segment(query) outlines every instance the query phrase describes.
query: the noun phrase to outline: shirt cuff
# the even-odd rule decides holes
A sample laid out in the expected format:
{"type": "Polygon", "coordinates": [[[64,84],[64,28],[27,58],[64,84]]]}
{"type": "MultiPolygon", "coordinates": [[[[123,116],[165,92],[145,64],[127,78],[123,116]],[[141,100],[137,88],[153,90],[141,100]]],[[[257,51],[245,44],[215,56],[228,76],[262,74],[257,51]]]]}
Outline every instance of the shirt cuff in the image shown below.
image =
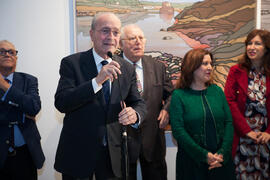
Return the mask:
{"type": "Polygon", "coordinates": [[[102,85],[98,85],[96,81],[96,78],[93,78],[92,81],[92,86],[95,94],[100,90],[102,89],[102,85]]]}
{"type": "Polygon", "coordinates": [[[137,117],[137,121],[133,124],[130,126],[136,129],[138,129],[141,122],[141,118],[139,113],[136,112],[137,117]]]}

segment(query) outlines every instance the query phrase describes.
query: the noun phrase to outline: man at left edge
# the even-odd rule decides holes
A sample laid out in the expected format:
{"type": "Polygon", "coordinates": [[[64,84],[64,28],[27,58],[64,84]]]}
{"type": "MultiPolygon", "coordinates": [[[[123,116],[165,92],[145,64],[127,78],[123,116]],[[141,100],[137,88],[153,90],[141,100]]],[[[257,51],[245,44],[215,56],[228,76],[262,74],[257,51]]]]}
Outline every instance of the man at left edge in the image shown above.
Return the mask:
{"type": "Polygon", "coordinates": [[[37,78],[29,74],[19,72],[15,72],[18,57],[17,56],[18,51],[17,51],[12,43],[6,40],[2,40],[0,43],[0,180],[37,180],[37,169],[42,168],[45,158],[41,147],[40,140],[41,138],[36,125],[35,118],[41,108],[41,103],[38,88],[38,82],[37,78]]]}

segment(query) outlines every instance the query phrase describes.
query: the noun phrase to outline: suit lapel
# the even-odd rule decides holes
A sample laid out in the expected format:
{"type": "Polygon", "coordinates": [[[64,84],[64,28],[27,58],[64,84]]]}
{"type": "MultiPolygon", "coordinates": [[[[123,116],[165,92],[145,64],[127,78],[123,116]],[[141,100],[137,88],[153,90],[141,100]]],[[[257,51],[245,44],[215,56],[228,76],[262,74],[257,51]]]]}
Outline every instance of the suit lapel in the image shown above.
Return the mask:
{"type": "MultiPolygon", "coordinates": [[[[98,75],[98,72],[96,64],[94,58],[92,50],[92,47],[91,49],[83,53],[82,52],[82,57],[80,58],[81,64],[82,73],[84,77],[85,81],[88,81],[92,79],[98,75]]],[[[98,100],[102,106],[103,106],[105,111],[106,111],[107,106],[104,97],[102,89],[100,91],[96,93],[98,100]]]]}
{"type": "Polygon", "coordinates": [[[143,73],[143,93],[142,97],[146,100],[148,96],[148,92],[151,91],[150,88],[153,83],[152,80],[153,82],[153,68],[149,61],[148,62],[146,57],[145,59],[145,55],[142,59],[143,73]]]}
{"type": "Polygon", "coordinates": [[[21,77],[23,76],[19,74],[20,73],[14,72],[13,76],[13,80],[12,85],[15,89],[19,89],[25,91],[24,86],[25,88],[25,78],[21,77]]]}
{"type": "MultiPolygon", "coordinates": [[[[120,95],[119,91],[121,91],[121,87],[119,86],[123,85],[122,86],[124,85],[120,83],[118,83],[122,81],[122,77],[125,76],[124,73],[124,71],[120,68],[122,74],[120,76],[118,73],[118,79],[113,81],[111,85],[111,90],[110,103],[111,101],[116,102],[115,99],[116,98],[122,98],[124,97],[119,97],[120,95]]],[[[116,58],[114,58],[114,61],[118,62],[120,65],[121,68],[122,66],[120,59],[116,58]]]]}
{"type": "Polygon", "coordinates": [[[83,53],[82,54],[81,60],[80,58],[81,63],[80,63],[82,67],[81,67],[84,78],[87,80],[91,79],[97,76],[98,73],[94,58],[92,51],[92,49],[91,49],[83,53]]]}
{"type": "Polygon", "coordinates": [[[239,75],[237,79],[239,85],[239,89],[240,87],[246,95],[247,94],[248,82],[248,75],[246,71],[242,69],[238,68],[239,74],[239,75]]]}

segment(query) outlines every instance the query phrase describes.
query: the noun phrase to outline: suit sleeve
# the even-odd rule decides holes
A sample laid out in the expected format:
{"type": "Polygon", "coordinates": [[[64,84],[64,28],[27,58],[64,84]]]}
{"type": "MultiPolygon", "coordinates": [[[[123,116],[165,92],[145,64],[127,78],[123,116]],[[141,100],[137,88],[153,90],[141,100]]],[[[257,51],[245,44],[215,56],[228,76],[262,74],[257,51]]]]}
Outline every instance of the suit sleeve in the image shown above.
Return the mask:
{"type": "Polygon", "coordinates": [[[35,77],[27,75],[23,75],[24,77],[24,88],[26,89],[19,89],[15,87],[17,86],[12,85],[6,95],[5,101],[9,104],[17,106],[22,112],[28,114],[26,115],[34,116],[39,112],[41,108],[41,103],[38,88],[38,81],[35,77]]]}
{"type": "Polygon", "coordinates": [[[233,120],[233,124],[236,131],[240,136],[245,136],[249,131],[250,133],[251,129],[247,123],[245,118],[243,114],[241,112],[239,108],[237,100],[237,96],[239,95],[239,90],[238,92],[237,87],[239,87],[239,85],[236,79],[237,77],[235,76],[236,66],[234,66],[230,69],[226,82],[224,92],[230,108],[232,114],[233,120]]]}
{"type": "Polygon", "coordinates": [[[60,71],[60,78],[55,96],[55,106],[59,111],[63,113],[67,113],[75,110],[79,108],[87,103],[93,99],[95,95],[92,85],[91,80],[89,80],[79,85],[76,85],[76,78],[75,71],[76,71],[73,63],[67,59],[64,58],[61,62],[60,71]]]}
{"type": "Polygon", "coordinates": [[[163,109],[167,111],[168,113],[169,111],[170,103],[171,99],[171,95],[173,90],[174,89],[171,81],[167,73],[166,72],[166,68],[164,64],[162,64],[162,68],[163,82],[163,98],[164,102],[163,109]]]}

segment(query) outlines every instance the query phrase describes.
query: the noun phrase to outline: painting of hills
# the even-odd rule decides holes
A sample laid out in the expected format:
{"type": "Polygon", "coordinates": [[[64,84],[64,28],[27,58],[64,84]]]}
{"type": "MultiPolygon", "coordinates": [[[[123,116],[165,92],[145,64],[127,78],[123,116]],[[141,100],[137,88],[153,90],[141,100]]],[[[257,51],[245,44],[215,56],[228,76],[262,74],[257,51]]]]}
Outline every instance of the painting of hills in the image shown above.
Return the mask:
{"type": "Polygon", "coordinates": [[[184,55],[187,51],[193,48],[203,48],[211,51],[215,56],[214,69],[215,82],[223,88],[230,67],[236,63],[238,58],[244,51],[244,41],[247,34],[255,28],[256,0],[206,0],[202,1],[196,0],[169,0],[165,1],[159,0],[104,0],[99,1],[95,0],[76,0],[76,22],[77,51],[88,50],[91,46],[91,40],[89,36],[90,25],[93,17],[96,13],[103,12],[114,12],[120,19],[123,25],[134,23],[141,27],[145,34],[147,40],[146,47],[146,54],[150,55],[162,62],[167,66],[167,70],[174,84],[181,74],[181,62],[184,55]]]}

